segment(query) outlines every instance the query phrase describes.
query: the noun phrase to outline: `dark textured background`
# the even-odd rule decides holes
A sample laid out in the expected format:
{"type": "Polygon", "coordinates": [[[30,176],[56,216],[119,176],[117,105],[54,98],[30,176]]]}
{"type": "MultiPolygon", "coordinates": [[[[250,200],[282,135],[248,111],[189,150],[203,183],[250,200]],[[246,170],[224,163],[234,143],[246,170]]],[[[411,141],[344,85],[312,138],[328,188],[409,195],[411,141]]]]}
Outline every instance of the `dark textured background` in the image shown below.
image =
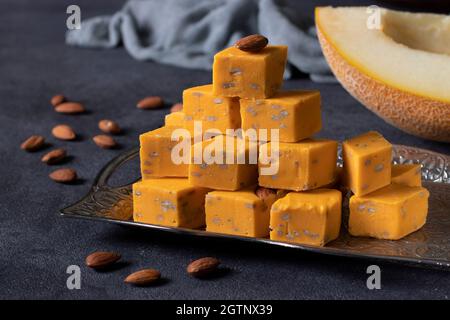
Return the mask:
{"type": "MultiPolygon", "coordinates": [[[[60,218],[57,213],[59,209],[77,200],[87,192],[96,174],[104,164],[122,151],[137,145],[139,133],[159,127],[168,108],[145,112],[135,109],[135,102],[146,95],[161,95],[170,103],[180,101],[182,88],[211,82],[210,73],[134,61],[122,48],[104,51],[65,47],[64,42],[66,7],[74,2],[81,6],[82,18],[113,12],[120,8],[122,1],[1,0],[0,5],[0,176],[0,298],[37,298],[78,299],[82,298],[147,299],[218,299],[223,298],[280,299],[324,298],[329,299],[352,298],[387,298],[397,299],[420,298],[448,298],[450,294],[450,273],[411,268],[390,264],[382,265],[382,290],[371,291],[366,288],[366,268],[370,261],[329,257],[237,242],[197,239],[158,232],[129,229],[106,224],[60,218]],[[76,185],[62,185],[51,182],[47,176],[53,168],[40,163],[40,158],[45,151],[26,153],[19,149],[20,142],[33,133],[45,135],[54,147],[65,145],[72,157],[67,165],[77,169],[83,181],[76,185]],[[190,260],[207,255],[217,256],[229,270],[223,277],[214,280],[200,281],[187,277],[183,269],[190,260]],[[116,119],[127,131],[117,139],[124,147],[116,151],[101,150],[92,143],[89,137],[98,133],[97,121],[103,118],[116,119]],[[117,271],[98,273],[83,267],[84,256],[98,249],[120,251],[125,261],[117,271]],[[128,273],[142,267],[153,267],[160,270],[167,281],[159,287],[135,288],[123,284],[123,279],[128,273]],[[48,102],[52,95],[59,92],[84,103],[91,113],[75,117],[56,114],[48,102]],[[79,141],[67,143],[56,141],[50,135],[51,127],[59,123],[68,123],[82,136],[79,141]],[[72,264],[82,265],[82,289],[71,291],[66,288],[66,267],[72,264]]],[[[359,104],[338,85],[317,85],[302,77],[285,83],[290,88],[316,88],[322,91],[324,127],[322,135],[340,140],[370,129],[382,132],[390,141],[448,153],[448,145],[430,142],[407,135],[385,123],[359,104]]],[[[291,1],[293,9],[312,18],[312,1],[291,1]]],[[[116,180],[126,182],[137,174],[136,170],[125,170],[116,180]]]]}

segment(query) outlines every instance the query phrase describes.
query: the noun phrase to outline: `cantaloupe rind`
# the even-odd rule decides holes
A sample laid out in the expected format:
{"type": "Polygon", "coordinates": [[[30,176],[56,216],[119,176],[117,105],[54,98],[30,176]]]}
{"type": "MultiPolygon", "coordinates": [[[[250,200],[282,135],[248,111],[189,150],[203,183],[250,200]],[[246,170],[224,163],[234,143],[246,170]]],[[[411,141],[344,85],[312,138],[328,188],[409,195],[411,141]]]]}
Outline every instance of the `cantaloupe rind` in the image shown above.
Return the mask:
{"type": "MultiPolygon", "coordinates": [[[[352,59],[336,45],[330,35],[324,33],[320,16],[320,8],[316,8],[316,24],[318,37],[324,54],[330,67],[338,80],[349,93],[364,105],[389,123],[406,132],[423,138],[440,141],[450,142],[450,103],[446,97],[450,92],[450,75],[449,73],[448,91],[436,98],[436,91],[433,98],[425,89],[420,94],[411,92],[411,88],[407,88],[398,83],[394,83],[385,79],[381,79],[379,74],[368,69],[356,59],[352,59]]],[[[416,82],[415,89],[419,89],[416,82]]],[[[442,92],[441,88],[438,93],[442,92]]]]}

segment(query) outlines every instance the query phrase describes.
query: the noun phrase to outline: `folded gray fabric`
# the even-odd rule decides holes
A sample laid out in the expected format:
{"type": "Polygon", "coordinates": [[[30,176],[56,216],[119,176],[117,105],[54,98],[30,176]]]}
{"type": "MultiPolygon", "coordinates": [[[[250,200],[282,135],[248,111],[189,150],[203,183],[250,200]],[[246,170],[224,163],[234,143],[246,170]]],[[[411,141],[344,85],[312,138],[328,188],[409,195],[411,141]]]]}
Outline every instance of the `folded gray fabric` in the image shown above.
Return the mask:
{"type": "MultiPolygon", "coordinates": [[[[308,26],[301,28],[298,23],[293,23],[284,12],[280,1],[272,0],[129,0],[120,11],[111,16],[101,16],[82,21],[81,29],[68,31],[66,35],[66,44],[94,48],[112,48],[122,44],[133,58],[140,60],[152,60],[162,63],[189,68],[210,70],[214,53],[234,44],[237,39],[250,34],[259,33],[269,38],[271,44],[279,44],[288,45],[288,63],[309,74],[314,81],[326,82],[335,81],[323,56],[313,27],[308,26]]],[[[285,77],[290,77],[289,66],[285,77]]]]}

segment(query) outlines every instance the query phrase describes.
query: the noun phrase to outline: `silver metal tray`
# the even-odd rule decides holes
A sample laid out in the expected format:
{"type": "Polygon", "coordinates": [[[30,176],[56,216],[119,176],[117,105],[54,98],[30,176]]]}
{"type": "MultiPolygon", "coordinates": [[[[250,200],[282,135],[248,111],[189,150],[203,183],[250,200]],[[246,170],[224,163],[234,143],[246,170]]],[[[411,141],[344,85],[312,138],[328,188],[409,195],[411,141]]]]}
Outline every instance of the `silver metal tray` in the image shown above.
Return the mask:
{"type": "MultiPolygon", "coordinates": [[[[104,167],[95,180],[94,184],[88,194],[78,202],[65,208],[60,211],[61,215],[68,217],[89,219],[143,228],[153,229],[199,237],[212,237],[259,243],[275,246],[280,246],[331,255],[376,259],[392,262],[398,262],[413,265],[450,270],[450,157],[445,155],[421,149],[398,145],[394,145],[394,153],[393,157],[395,163],[422,163],[422,178],[425,186],[430,192],[429,214],[426,225],[418,231],[398,241],[380,240],[350,236],[346,230],[346,217],[343,224],[339,238],[323,247],[317,247],[272,241],[264,238],[251,238],[213,233],[202,230],[195,230],[138,223],[132,221],[132,204],[131,183],[118,187],[109,186],[108,181],[112,174],[117,171],[120,166],[138,157],[139,153],[138,147],[122,154],[114,159],[104,167]]],[[[344,217],[349,213],[344,200],[344,217]]],[[[343,162],[340,155],[337,162],[343,162]]]]}

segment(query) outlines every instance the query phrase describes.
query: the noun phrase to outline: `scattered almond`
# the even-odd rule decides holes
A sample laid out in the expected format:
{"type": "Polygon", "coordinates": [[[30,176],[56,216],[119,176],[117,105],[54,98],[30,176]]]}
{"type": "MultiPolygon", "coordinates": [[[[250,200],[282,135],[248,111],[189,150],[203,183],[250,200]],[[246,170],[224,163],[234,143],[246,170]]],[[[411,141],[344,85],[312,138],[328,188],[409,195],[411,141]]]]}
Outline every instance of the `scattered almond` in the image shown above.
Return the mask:
{"type": "Polygon", "coordinates": [[[116,147],[117,145],[116,141],[111,137],[107,135],[98,135],[93,137],[93,140],[97,146],[98,146],[105,149],[110,149],[116,147]]]}
{"type": "Polygon", "coordinates": [[[55,107],[66,101],[66,99],[64,95],[60,94],[53,96],[50,101],[53,106],[55,107]]]}
{"type": "Polygon", "coordinates": [[[276,190],[263,187],[258,187],[255,192],[256,195],[261,199],[266,199],[270,196],[272,195],[276,195],[277,194],[276,190]]]}
{"type": "Polygon", "coordinates": [[[121,129],[117,123],[115,121],[111,120],[104,119],[104,120],[99,121],[98,126],[100,130],[106,133],[115,134],[116,134],[120,133],[121,129]]]}
{"type": "Polygon", "coordinates": [[[177,103],[173,105],[172,106],[170,110],[171,113],[181,111],[183,110],[183,104],[181,103],[177,103]]]}
{"type": "Polygon", "coordinates": [[[52,129],[52,133],[55,138],[62,140],[74,140],[76,137],[76,135],[74,131],[71,127],[67,125],[62,124],[56,126],[52,129]]]}
{"type": "Polygon", "coordinates": [[[85,262],[87,266],[96,269],[100,269],[105,268],[109,266],[118,261],[121,257],[121,255],[117,253],[113,252],[105,252],[99,251],[91,254],[86,257],[85,262]]]}
{"type": "Polygon", "coordinates": [[[206,257],[194,261],[189,264],[187,268],[187,272],[191,275],[198,278],[204,277],[212,273],[216,270],[220,263],[221,262],[217,259],[212,257],[206,257]]]}
{"type": "Polygon", "coordinates": [[[85,109],[83,105],[77,102],[63,102],[55,107],[55,111],[65,114],[77,114],[85,112],[85,109]]]}
{"type": "Polygon", "coordinates": [[[43,136],[39,135],[32,135],[24,141],[21,145],[21,149],[28,151],[36,151],[40,149],[44,146],[45,142],[45,138],[43,136]]]}
{"type": "Polygon", "coordinates": [[[60,148],[51,151],[45,154],[41,159],[41,161],[50,165],[58,163],[62,161],[66,156],[66,152],[64,149],[60,148]]]}
{"type": "Polygon", "coordinates": [[[154,269],[144,269],[139,271],[138,271],[131,274],[125,278],[124,282],[138,286],[144,286],[152,284],[156,282],[160,279],[161,275],[159,271],[154,269]]]}
{"type": "Polygon", "coordinates": [[[158,108],[163,106],[163,100],[161,97],[157,96],[150,96],[140,100],[137,104],[137,108],[142,109],[153,109],[158,108]]]}
{"type": "Polygon", "coordinates": [[[77,178],[77,174],[75,170],[70,168],[64,168],[53,171],[49,176],[53,181],[61,183],[69,183],[74,182],[77,178]]]}
{"type": "Polygon", "coordinates": [[[249,52],[253,52],[254,53],[260,51],[267,46],[268,42],[267,38],[263,36],[258,34],[255,34],[242,38],[235,43],[235,46],[239,49],[243,51],[249,52]]]}

